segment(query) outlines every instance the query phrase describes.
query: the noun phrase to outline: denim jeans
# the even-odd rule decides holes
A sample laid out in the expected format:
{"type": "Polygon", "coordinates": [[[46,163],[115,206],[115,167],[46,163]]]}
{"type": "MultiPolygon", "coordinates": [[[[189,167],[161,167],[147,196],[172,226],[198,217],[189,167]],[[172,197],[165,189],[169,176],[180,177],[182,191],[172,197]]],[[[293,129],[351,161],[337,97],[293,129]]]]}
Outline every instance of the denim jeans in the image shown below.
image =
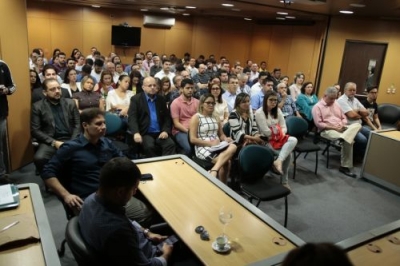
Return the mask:
{"type": "Polygon", "coordinates": [[[183,132],[178,132],[175,136],[176,141],[178,144],[183,150],[185,155],[189,157],[190,157],[191,153],[191,149],[190,145],[188,141],[188,134],[183,132]]]}

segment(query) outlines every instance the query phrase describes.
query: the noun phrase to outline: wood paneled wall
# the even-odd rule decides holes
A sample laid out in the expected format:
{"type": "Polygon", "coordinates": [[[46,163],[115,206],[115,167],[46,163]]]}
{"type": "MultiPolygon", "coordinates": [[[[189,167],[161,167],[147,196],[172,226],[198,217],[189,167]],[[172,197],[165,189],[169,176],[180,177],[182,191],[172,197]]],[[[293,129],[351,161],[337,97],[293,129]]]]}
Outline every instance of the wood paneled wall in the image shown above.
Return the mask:
{"type": "Polygon", "coordinates": [[[195,18],[176,16],[176,25],[169,29],[148,28],[142,26],[143,18],[143,13],[105,8],[98,9],[87,7],[63,5],[59,5],[48,3],[28,2],[28,21],[29,45],[30,50],[36,47],[44,48],[47,58],[51,57],[53,49],[59,48],[69,55],[73,48],[77,47],[88,55],[92,46],[96,46],[104,55],[114,52],[120,55],[124,63],[130,63],[135,53],[141,51],[151,50],[161,54],[175,54],[181,58],[186,51],[196,57],[202,54],[206,56],[213,54],[217,57],[226,56],[232,63],[238,59],[243,66],[248,59],[258,63],[266,61],[270,70],[276,67],[281,67],[282,73],[293,77],[296,72],[303,71],[309,80],[314,80],[316,71],[322,36],[326,26],[324,21],[312,26],[258,26],[243,20],[195,18]],[[111,25],[115,25],[125,22],[132,26],[142,27],[141,47],[123,49],[111,45],[111,25]]]}

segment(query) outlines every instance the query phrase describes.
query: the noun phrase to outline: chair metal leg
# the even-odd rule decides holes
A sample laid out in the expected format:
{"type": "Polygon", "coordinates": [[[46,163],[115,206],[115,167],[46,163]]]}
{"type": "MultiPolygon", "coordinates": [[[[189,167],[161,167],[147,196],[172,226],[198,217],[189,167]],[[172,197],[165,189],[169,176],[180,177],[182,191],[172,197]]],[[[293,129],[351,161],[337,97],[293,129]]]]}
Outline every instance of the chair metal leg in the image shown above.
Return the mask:
{"type": "Polygon", "coordinates": [[[258,200],[257,204],[256,205],[257,208],[261,202],[261,200],[258,200]]]}
{"type": "Polygon", "coordinates": [[[329,168],[329,157],[330,159],[329,150],[329,146],[331,145],[328,145],[327,149],[328,147],[327,151],[327,155],[326,168],[329,168]]]}
{"type": "Polygon", "coordinates": [[[288,204],[287,195],[285,198],[285,217],[284,226],[286,229],[287,225],[288,210],[288,204]]]}
{"type": "Polygon", "coordinates": [[[304,158],[305,160],[308,154],[308,152],[306,152],[304,156],[304,158]]]}
{"type": "Polygon", "coordinates": [[[294,154],[293,159],[293,179],[295,179],[296,171],[297,163],[296,165],[297,158],[296,153],[297,152],[293,151],[294,154]]]}
{"type": "Polygon", "coordinates": [[[66,239],[64,239],[61,244],[60,249],[57,250],[58,254],[59,257],[63,257],[65,252],[65,246],[67,242],[66,243],[66,239]]]}
{"type": "Polygon", "coordinates": [[[316,151],[316,158],[315,171],[315,175],[317,175],[318,163],[318,151],[316,151]]]}

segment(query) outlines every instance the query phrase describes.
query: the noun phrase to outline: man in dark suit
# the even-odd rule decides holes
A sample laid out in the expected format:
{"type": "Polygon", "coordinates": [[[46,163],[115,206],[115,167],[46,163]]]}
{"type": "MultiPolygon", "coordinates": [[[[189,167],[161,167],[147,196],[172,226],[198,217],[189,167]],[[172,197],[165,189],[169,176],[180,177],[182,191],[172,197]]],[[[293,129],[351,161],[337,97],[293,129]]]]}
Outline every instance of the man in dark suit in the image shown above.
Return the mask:
{"type": "MultiPolygon", "coordinates": [[[[61,83],[62,79],[58,76],[56,70],[53,65],[45,65],[42,72],[42,75],[44,79],[43,81],[47,79],[55,79],[59,82],[61,83]]],[[[36,88],[32,91],[32,95],[31,100],[32,104],[46,98],[45,93],[42,87],[38,88],[36,88]]],[[[67,98],[71,98],[71,97],[67,89],[62,89],[61,92],[62,97],[67,98]]]]}
{"type": "Polygon", "coordinates": [[[147,158],[158,156],[157,150],[161,149],[161,155],[170,155],[175,154],[175,142],[170,138],[171,126],[171,118],[164,98],[156,95],[157,89],[156,80],[152,77],[146,77],[143,81],[143,92],[137,94],[131,98],[130,106],[128,112],[128,122],[129,128],[133,135],[134,142],[143,145],[143,149],[147,158]]]}
{"type": "Polygon", "coordinates": [[[39,147],[34,157],[34,162],[39,173],[41,172],[44,166],[64,142],[65,141],[76,137],[80,131],[80,123],[79,112],[74,101],[71,99],[61,98],[61,86],[56,79],[51,78],[45,80],[43,83],[43,90],[45,98],[33,104],[31,116],[31,135],[35,140],[39,142],[39,147]]]}

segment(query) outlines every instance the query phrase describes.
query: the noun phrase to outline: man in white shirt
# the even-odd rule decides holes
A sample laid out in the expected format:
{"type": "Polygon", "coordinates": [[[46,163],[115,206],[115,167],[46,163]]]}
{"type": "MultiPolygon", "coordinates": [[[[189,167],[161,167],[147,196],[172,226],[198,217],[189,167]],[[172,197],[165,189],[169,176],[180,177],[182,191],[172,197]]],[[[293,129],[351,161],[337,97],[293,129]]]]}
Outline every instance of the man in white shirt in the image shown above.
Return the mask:
{"type": "Polygon", "coordinates": [[[173,79],[175,75],[174,73],[170,72],[171,63],[170,60],[167,59],[163,61],[163,69],[155,75],[155,78],[157,78],[161,80],[164,77],[168,77],[170,80],[172,85],[173,83],[173,79]]]}
{"type": "Polygon", "coordinates": [[[268,74],[267,72],[260,72],[258,78],[258,82],[254,84],[251,88],[251,95],[254,95],[261,91],[263,87],[262,83],[265,78],[267,78],[268,74]]]}
{"type": "Polygon", "coordinates": [[[90,75],[94,77],[99,83],[101,79],[101,74],[103,70],[104,62],[100,59],[96,59],[94,62],[94,66],[90,75]]]}
{"type": "Polygon", "coordinates": [[[251,68],[249,80],[250,81],[252,82],[259,77],[258,66],[256,63],[253,63],[251,66],[251,68]]]}
{"type": "Polygon", "coordinates": [[[223,95],[222,96],[223,99],[227,102],[229,114],[234,108],[234,106],[237,94],[238,84],[239,84],[238,79],[236,76],[233,75],[228,78],[228,85],[227,89],[223,95]]]}
{"type": "MultiPolygon", "coordinates": [[[[356,92],[356,84],[352,82],[347,82],[344,88],[344,94],[338,98],[337,102],[346,116],[349,125],[356,123],[362,125],[362,118],[368,117],[368,112],[366,109],[355,96],[356,92]]],[[[370,129],[365,127],[361,127],[361,129],[356,136],[354,140],[355,142],[354,146],[354,150],[355,154],[361,156],[365,154],[367,144],[370,133],[370,129]]]]}

